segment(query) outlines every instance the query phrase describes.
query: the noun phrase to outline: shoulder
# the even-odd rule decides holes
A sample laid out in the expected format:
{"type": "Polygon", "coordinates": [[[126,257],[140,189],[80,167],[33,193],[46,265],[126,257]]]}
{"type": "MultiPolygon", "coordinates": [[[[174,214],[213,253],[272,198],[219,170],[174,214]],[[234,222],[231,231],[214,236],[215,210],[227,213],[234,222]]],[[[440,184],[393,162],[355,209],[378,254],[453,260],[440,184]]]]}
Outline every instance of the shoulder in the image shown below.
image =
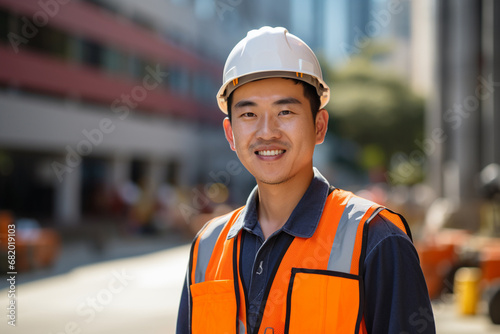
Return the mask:
{"type": "Polygon", "coordinates": [[[195,240],[200,239],[204,239],[209,238],[215,234],[219,234],[225,225],[229,222],[230,218],[235,211],[214,218],[205,223],[205,225],[200,229],[195,238],[195,240]]]}
{"type": "Polygon", "coordinates": [[[406,258],[409,256],[418,260],[418,256],[411,240],[408,235],[388,219],[379,214],[373,218],[368,227],[366,254],[365,260],[374,260],[378,257],[381,256],[385,258],[390,257],[406,258]]]}
{"type": "Polygon", "coordinates": [[[241,210],[241,207],[228,213],[214,218],[209,220],[199,231],[195,237],[193,243],[198,240],[215,239],[219,236],[222,231],[229,228],[228,224],[230,221],[232,216],[234,216],[237,212],[241,210]]]}

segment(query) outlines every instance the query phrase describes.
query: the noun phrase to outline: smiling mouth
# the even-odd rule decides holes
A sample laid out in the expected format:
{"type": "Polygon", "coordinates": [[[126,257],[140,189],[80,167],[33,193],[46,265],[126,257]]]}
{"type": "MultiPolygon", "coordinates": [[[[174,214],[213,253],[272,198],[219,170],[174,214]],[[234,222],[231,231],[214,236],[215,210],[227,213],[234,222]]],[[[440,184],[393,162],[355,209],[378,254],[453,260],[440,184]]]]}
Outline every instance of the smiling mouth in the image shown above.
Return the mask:
{"type": "Polygon", "coordinates": [[[281,154],[285,153],[285,150],[263,150],[262,151],[258,151],[254,152],[258,155],[263,156],[277,156],[281,154]]]}

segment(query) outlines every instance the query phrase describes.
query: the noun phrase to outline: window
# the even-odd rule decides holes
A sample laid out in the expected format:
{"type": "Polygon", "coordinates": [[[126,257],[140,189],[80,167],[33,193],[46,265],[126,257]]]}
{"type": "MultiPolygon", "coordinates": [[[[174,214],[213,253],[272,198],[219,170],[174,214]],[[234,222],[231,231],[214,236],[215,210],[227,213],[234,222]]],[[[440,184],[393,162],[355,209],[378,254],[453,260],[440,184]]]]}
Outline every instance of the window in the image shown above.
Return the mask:
{"type": "Polygon", "coordinates": [[[127,60],[127,56],[121,52],[111,47],[103,48],[103,67],[108,73],[113,74],[123,74],[128,75],[127,60]]]}
{"type": "Polygon", "coordinates": [[[95,42],[87,40],[82,40],[82,63],[98,67],[101,67],[103,60],[103,47],[95,42]]]}
{"type": "Polygon", "coordinates": [[[71,56],[69,45],[69,36],[58,30],[54,29],[49,26],[45,26],[43,27],[39,27],[38,33],[32,38],[31,38],[27,44],[27,47],[55,56],[62,59],[67,59],[71,56]]]}
{"type": "Polygon", "coordinates": [[[168,76],[169,85],[173,91],[183,95],[188,95],[190,87],[189,82],[189,69],[182,67],[172,67],[169,72],[169,78],[168,76]]]}
{"type": "Polygon", "coordinates": [[[5,42],[9,41],[7,36],[9,32],[9,21],[10,16],[7,12],[0,9],[0,41],[5,42]]]}

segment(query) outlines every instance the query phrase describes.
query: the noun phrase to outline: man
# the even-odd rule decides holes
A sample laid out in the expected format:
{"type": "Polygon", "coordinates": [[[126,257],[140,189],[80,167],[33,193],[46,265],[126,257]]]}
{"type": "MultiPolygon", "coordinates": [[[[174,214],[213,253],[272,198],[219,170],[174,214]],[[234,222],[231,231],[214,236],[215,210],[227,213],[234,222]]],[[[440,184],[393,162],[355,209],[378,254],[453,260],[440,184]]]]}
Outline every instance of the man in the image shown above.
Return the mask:
{"type": "Polygon", "coordinates": [[[327,132],[328,114],[324,107],[329,99],[329,88],[323,80],[319,64],[313,52],[304,42],[283,28],[265,27],[252,31],[234,47],[225,64],[223,84],[217,95],[219,106],[228,116],[223,123],[225,134],[231,148],[258,183],[244,207],[207,223],[193,242],[187,276],[180,304],[176,333],[435,333],[434,321],[426,287],[407,224],[402,217],[383,207],[331,186],[311,163],[315,146],[322,143],[327,132]]]}

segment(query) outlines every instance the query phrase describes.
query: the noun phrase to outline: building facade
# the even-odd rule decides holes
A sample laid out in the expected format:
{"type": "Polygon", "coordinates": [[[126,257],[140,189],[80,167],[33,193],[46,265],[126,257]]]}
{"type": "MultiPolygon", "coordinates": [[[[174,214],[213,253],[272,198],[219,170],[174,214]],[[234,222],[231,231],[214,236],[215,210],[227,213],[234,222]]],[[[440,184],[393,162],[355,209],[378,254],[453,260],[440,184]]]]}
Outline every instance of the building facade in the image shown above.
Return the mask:
{"type": "Polygon", "coordinates": [[[220,84],[223,62],[231,41],[219,36],[238,36],[239,32],[227,33],[215,7],[211,16],[207,17],[201,1],[88,1],[36,0],[18,1],[0,0],[0,206],[21,215],[53,218],[60,223],[77,223],[85,214],[100,213],[99,198],[130,182],[149,192],[156,191],[157,186],[164,183],[192,186],[207,179],[210,172],[225,169],[223,162],[234,158],[223,138],[220,128],[222,115],[217,108],[214,96],[220,84]]]}

